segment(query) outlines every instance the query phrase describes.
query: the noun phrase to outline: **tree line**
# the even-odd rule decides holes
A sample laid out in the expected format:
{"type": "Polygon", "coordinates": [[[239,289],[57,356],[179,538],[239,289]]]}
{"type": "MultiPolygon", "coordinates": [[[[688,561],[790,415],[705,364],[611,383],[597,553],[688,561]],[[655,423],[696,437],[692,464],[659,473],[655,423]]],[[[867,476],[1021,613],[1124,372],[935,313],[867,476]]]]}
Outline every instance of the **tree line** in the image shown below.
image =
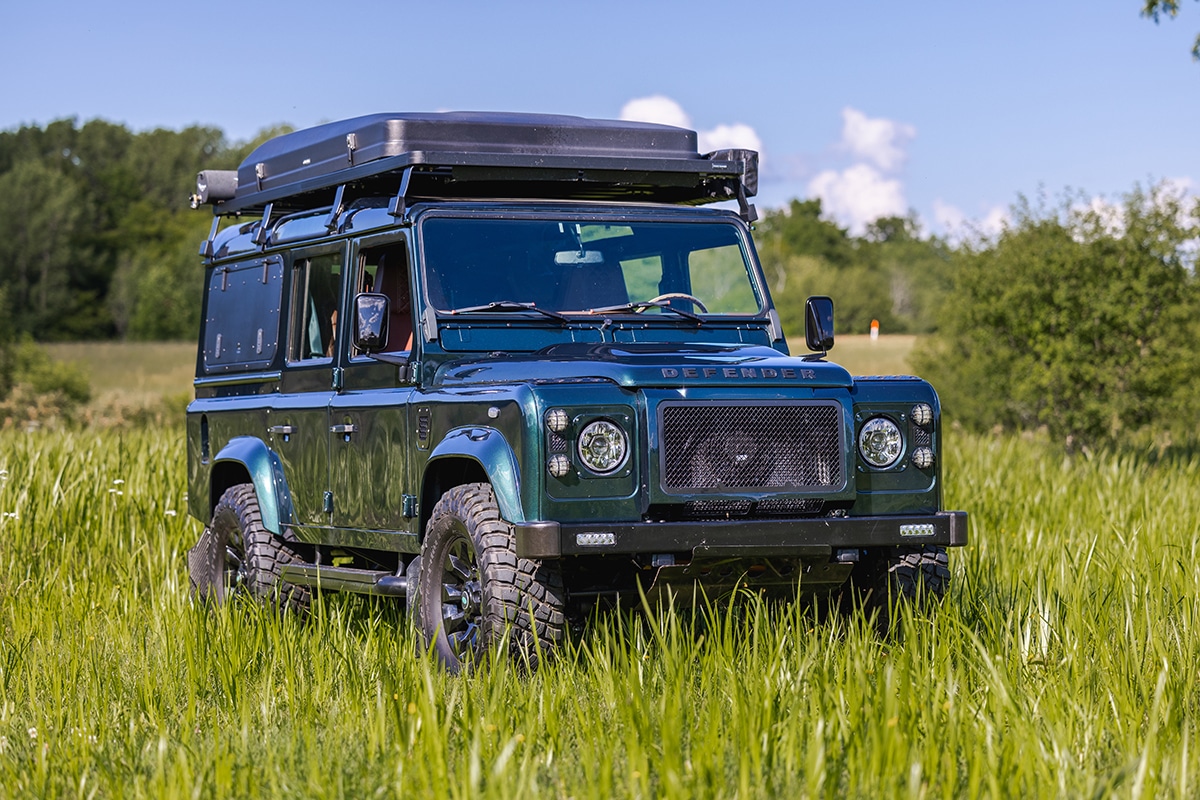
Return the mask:
{"type": "MultiPolygon", "coordinates": [[[[853,235],[824,215],[819,199],[792,200],[786,208],[768,211],[755,227],[755,242],[785,330],[794,338],[802,332],[805,297],[825,293],[836,301],[838,333],[866,333],[876,320],[884,333],[922,334],[913,367],[937,385],[949,418],[974,429],[1043,429],[1073,446],[1189,432],[1200,408],[1200,355],[1192,351],[1200,319],[1196,263],[1200,242],[1200,202],[1165,185],[1133,190],[1114,205],[1070,197],[1055,205],[1018,202],[1001,234],[952,241],[926,232],[915,214],[877,219],[862,235],[853,235]]],[[[218,128],[204,127],[135,133],[116,123],[69,119],[0,133],[0,339],[16,340],[193,339],[198,332],[202,278],[197,246],[207,236],[212,217],[189,208],[187,198],[199,168],[234,169],[255,146],[287,128],[266,130],[249,142],[229,142],[218,128]]],[[[0,401],[19,360],[0,343],[0,401]]]]}
{"type": "Polygon", "coordinates": [[[0,132],[0,285],[7,290],[7,306],[2,308],[15,330],[45,341],[123,338],[140,339],[192,338],[198,328],[201,276],[196,253],[212,219],[189,210],[187,198],[199,167],[233,169],[251,149],[274,131],[250,142],[230,144],[218,128],[195,126],[181,131],[159,130],[138,133],[107,121],[64,119],[42,126],[0,132]]]}

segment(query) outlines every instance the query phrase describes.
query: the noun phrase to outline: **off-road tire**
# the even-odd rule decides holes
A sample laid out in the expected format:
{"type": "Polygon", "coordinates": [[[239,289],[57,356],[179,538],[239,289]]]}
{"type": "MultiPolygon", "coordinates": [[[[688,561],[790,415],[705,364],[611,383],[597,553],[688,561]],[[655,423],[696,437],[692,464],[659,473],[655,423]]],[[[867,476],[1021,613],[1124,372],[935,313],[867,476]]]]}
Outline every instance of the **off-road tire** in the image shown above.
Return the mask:
{"type": "Polygon", "coordinates": [[[445,493],[433,508],[423,543],[419,578],[415,601],[417,627],[440,662],[451,672],[458,672],[482,658],[488,649],[506,641],[509,654],[533,668],[552,657],[563,639],[565,594],[557,563],[516,557],[514,528],[501,517],[492,487],[485,482],[456,486],[445,493]]]}
{"type": "Polygon", "coordinates": [[[232,486],[224,492],[214,509],[210,528],[214,536],[218,554],[217,568],[220,572],[212,583],[217,602],[224,602],[241,591],[261,602],[275,604],[283,609],[301,611],[308,607],[311,594],[308,587],[291,584],[280,578],[284,566],[298,560],[288,541],[263,527],[259,503],[253,484],[245,483],[232,486]]]}
{"type": "Polygon", "coordinates": [[[883,548],[867,551],[863,560],[855,568],[850,578],[852,602],[857,602],[866,613],[877,613],[876,623],[882,633],[894,631],[899,609],[904,604],[911,604],[913,608],[922,611],[932,611],[948,591],[951,575],[946,547],[926,545],[883,548]]]}

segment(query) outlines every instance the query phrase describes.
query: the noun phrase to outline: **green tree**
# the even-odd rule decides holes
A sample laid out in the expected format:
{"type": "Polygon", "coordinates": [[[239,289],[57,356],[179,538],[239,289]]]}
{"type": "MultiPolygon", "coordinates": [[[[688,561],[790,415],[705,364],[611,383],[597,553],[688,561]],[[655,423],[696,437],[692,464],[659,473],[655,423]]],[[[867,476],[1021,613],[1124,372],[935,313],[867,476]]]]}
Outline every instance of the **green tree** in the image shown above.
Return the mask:
{"type": "Polygon", "coordinates": [[[73,180],[37,161],[21,161],[0,177],[0,281],[9,288],[9,300],[16,326],[21,330],[38,331],[49,338],[72,329],[70,314],[74,310],[69,291],[72,264],[75,257],[74,241],[79,232],[84,213],[81,194],[73,180]]]}
{"type": "Polygon", "coordinates": [[[1200,232],[1200,207],[1161,185],[1149,192],[1133,191],[1118,210],[1068,205],[1055,211],[1031,209],[1026,203],[1013,210],[1016,222],[994,241],[977,243],[958,254],[953,286],[937,336],[916,356],[917,368],[939,388],[949,416],[975,429],[1045,427],[1054,436],[1074,445],[1119,441],[1148,426],[1167,426],[1196,410],[1195,391],[1200,358],[1194,347],[1200,299],[1190,254],[1200,232]]]}
{"type": "MultiPolygon", "coordinates": [[[[1165,15],[1173,19],[1179,14],[1179,0],[1143,0],[1142,16],[1151,18],[1157,24],[1160,20],[1161,16],[1165,15]]],[[[1200,61],[1200,35],[1198,35],[1191,51],[1194,60],[1200,61]]]]}
{"type": "Polygon", "coordinates": [[[947,242],[936,237],[922,237],[917,217],[911,214],[905,217],[885,217],[868,225],[862,248],[887,281],[892,323],[881,329],[886,332],[928,333],[937,329],[938,318],[950,287],[952,249],[947,242]]]}
{"type": "Polygon", "coordinates": [[[109,305],[119,334],[127,339],[144,340],[192,339],[198,335],[203,281],[203,270],[197,253],[199,244],[207,235],[211,220],[207,215],[185,211],[159,214],[146,213],[131,215],[122,228],[123,233],[142,242],[141,246],[122,255],[109,292],[109,305]]]}

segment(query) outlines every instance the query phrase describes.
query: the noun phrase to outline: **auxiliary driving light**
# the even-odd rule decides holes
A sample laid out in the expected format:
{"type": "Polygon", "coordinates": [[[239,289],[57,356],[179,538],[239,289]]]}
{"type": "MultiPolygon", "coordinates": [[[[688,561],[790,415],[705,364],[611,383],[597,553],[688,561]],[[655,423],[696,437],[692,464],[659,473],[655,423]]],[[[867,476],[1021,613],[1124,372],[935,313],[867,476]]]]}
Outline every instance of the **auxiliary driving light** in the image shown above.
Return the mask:
{"type": "Polygon", "coordinates": [[[929,404],[923,403],[918,403],[912,407],[910,414],[913,423],[921,427],[929,426],[933,419],[933,409],[929,404]]]}
{"type": "Polygon", "coordinates": [[[608,420],[597,420],[586,426],[581,432],[578,440],[577,449],[580,460],[590,471],[600,474],[610,473],[620,468],[625,462],[628,450],[626,435],[619,426],[608,420]]]}
{"type": "Polygon", "coordinates": [[[877,468],[885,468],[893,464],[900,456],[903,445],[901,433],[896,424],[886,417],[874,417],[864,424],[859,433],[858,442],[859,453],[868,464],[877,468]]]}
{"type": "Polygon", "coordinates": [[[913,451],[912,456],[912,461],[915,466],[920,469],[927,469],[933,465],[934,461],[934,454],[931,448],[927,447],[920,447],[913,451]]]}
{"type": "Polygon", "coordinates": [[[545,417],[545,425],[552,431],[556,433],[560,433],[566,429],[569,423],[569,418],[565,410],[558,408],[554,408],[547,411],[545,417]]]}

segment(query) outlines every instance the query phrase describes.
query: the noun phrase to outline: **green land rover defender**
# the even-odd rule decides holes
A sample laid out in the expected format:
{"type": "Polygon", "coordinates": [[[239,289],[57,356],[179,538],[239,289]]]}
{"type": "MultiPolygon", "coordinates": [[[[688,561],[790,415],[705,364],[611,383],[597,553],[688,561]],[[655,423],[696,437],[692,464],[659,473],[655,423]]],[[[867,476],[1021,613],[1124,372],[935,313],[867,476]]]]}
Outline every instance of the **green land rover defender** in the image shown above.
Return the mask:
{"type": "Polygon", "coordinates": [[[674,593],[681,600],[743,588],[792,595],[852,588],[884,616],[895,603],[943,595],[949,578],[946,547],[966,544],[967,514],[941,509],[939,400],[929,384],[914,377],[854,377],[824,357],[834,343],[832,302],[816,296],[806,304],[808,355],[791,357],[750,237],[759,167],[753,150],[698,153],[695,132],[668,126],[545,115],[478,113],[394,114],[365,116],[280,136],[258,147],[236,171],[201,171],[192,204],[211,206],[216,217],[202,252],[206,273],[194,399],[187,413],[190,512],[206,526],[188,561],[196,594],[220,601],[238,591],[286,607],[303,608],[315,589],[404,597],[427,644],[449,668],[458,669],[500,641],[535,661],[555,649],[570,618],[597,604],[674,593]]]}

